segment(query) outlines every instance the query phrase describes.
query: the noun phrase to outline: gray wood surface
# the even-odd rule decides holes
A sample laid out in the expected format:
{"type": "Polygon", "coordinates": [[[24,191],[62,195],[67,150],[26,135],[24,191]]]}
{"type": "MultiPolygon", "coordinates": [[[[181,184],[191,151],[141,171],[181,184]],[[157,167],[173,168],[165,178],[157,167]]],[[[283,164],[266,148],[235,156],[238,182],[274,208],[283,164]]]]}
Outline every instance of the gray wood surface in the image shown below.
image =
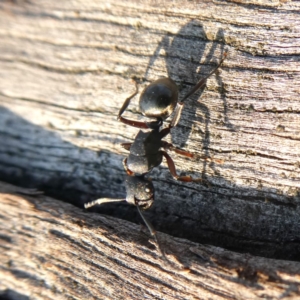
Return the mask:
{"type": "MultiPolygon", "coordinates": [[[[300,79],[300,2],[294,1],[107,1],[1,1],[0,9],[0,179],[19,185],[38,188],[48,194],[80,206],[85,202],[101,197],[125,197],[122,160],[128,154],[118,144],[132,141],[137,133],[136,129],[117,122],[116,116],[123,101],[135,90],[130,78],[135,76],[141,80],[140,90],[158,77],[169,76],[179,85],[181,97],[202,77],[209,73],[227,49],[229,54],[219,73],[209,79],[206,87],[188,100],[178,126],[172,132],[169,141],[195,154],[195,159],[190,160],[171,153],[179,172],[205,178],[206,184],[175,182],[164,165],[150,172],[156,191],[156,202],[147,215],[157,229],[171,235],[266,257],[300,260],[300,191],[300,79]],[[203,160],[204,155],[224,160],[223,165],[203,160]]],[[[125,204],[102,205],[99,212],[140,223],[140,219],[135,209],[125,204]]],[[[139,119],[137,97],[125,115],[130,118],[139,119]]]]}
{"type": "Polygon", "coordinates": [[[139,226],[127,221],[89,213],[72,205],[44,196],[33,197],[24,195],[25,190],[0,182],[0,203],[1,207],[0,238],[0,293],[11,300],[36,299],[167,299],[300,299],[300,263],[256,257],[248,254],[239,254],[216,247],[193,243],[187,240],[172,237],[165,234],[159,233],[160,240],[168,246],[167,256],[169,263],[162,260],[146,235],[142,233],[139,226]],[[182,270],[182,266],[189,267],[189,272],[182,270]]]}

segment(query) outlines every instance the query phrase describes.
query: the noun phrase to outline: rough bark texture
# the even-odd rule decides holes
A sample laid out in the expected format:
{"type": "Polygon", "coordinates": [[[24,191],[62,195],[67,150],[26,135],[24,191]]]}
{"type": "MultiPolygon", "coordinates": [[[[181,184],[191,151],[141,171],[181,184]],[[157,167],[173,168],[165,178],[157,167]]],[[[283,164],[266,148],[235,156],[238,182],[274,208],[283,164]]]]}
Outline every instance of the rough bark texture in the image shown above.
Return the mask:
{"type": "Polygon", "coordinates": [[[295,299],[300,297],[300,263],[256,257],[248,254],[238,254],[215,247],[193,243],[187,240],[175,238],[159,233],[160,240],[168,246],[167,256],[170,264],[164,262],[137,225],[126,221],[89,213],[73,206],[45,196],[32,197],[19,195],[25,191],[10,185],[0,183],[0,202],[1,206],[0,245],[0,290],[6,299],[133,299],[295,299]],[[190,268],[189,272],[178,270],[184,266],[190,268]]]}
{"type": "MultiPolygon", "coordinates": [[[[205,183],[181,183],[173,180],[165,164],[151,172],[156,192],[156,202],[147,214],[156,229],[173,235],[238,251],[269,257],[300,261],[300,80],[300,2],[282,1],[116,1],[0,1],[0,179],[26,187],[34,187],[48,194],[82,207],[83,203],[101,197],[125,197],[123,160],[127,153],[118,144],[133,141],[138,129],[117,122],[116,115],[123,102],[135,89],[130,78],[135,76],[141,80],[140,90],[158,77],[169,76],[179,85],[181,97],[202,77],[209,73],[227,49],[229,54],[220,71],[209,79],[205,88],[187,101],[179,124],[173,131],[168,141],[194,154],[195,158],[190,160],[171,153],[179,172],[205,178],[205,183]],[[223,165],[203,160],[204,155],[225,161],[223,165]]],[[[141,222],[135,209],[125,204],[110,204],[99,207],[100,212],[136,222],[141,222]]],[[[140,119],[137,96],[126,113],[127,118],[140,119]]]]}

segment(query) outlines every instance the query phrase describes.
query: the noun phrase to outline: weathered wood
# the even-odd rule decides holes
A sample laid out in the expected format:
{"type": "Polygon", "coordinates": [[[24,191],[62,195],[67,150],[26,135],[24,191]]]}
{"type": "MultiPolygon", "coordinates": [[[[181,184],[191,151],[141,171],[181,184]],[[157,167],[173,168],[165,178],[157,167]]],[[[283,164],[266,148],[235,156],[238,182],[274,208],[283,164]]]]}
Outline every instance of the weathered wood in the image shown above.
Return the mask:
{"type": "Polygon", "coordinates": [[[201,245],[159,233],[165,247],[170,264],[165,263],[148,241],[147,236],[140,231],[140,227],[129,222],[84,211],[71,205],[43,196],[32,197],[19,194],[25,190],[6,184],[0,183],[0,204],[1,208],[0,237],[0,291],[7,295],[10,291],[34,299],[194,299],[295,299],[300,296],[300,263],[268,259],[252,256],[248,254],[237,254],[217,247],[201,245]],[[174,269],[181,268],[183,264],[191,269],[189,273],[174,269]]]}
{"type": "MultiPolygon", "coordinates": [[[[116,121],[117,112],[124,100],[135,89],[129,79],[134,75],[144,80],[139,90],[160,76],[171,76],[181,88],[181,95],[185,94],[198,79],[209,72],[227,48],[229,54],[220,72],[208,80],[207,87],[187,101],[179,125],[172,133],[171,141],[197,155],[195,161],[173,155],[178,170],[198,177],[204,176],[209,184],[195,184],[179,183],[173,180],[164,165],[151,173],[156,190],[156,204],[147,214],[157,229],[173,235],[271,257],[299,260],[300,236],[300,174],[300,88],[299,75],[300,31],[299,2],[281,1],[250,1],[246,3],[217,1],[38,1],[1,1],[0,6],[0,135],[0,179],[21,185],[40,188],[49,194],[82,206],[84,202],[100,197],[124,197],[122,158],[127,154],[118,143],[132,141],[137,131],[116,121]],[[206,155],[225,160],[224,164],[208,163],[200,158],[206,155]]],[[[135,209],[125,205],[103,205],[100,212],[140,222],[135,209]]],[[[138,118],[136,100],[129,108],[126,117],[138,118]]]]}

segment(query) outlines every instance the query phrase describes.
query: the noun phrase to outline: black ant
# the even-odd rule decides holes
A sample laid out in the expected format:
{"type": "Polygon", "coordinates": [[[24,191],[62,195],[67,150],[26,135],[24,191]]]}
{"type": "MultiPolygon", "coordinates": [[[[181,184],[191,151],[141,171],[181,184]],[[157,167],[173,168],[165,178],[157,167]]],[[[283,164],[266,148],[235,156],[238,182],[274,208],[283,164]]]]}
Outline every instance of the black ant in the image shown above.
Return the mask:
{"type": "Polygon", "coordinates": [[[153,168],[161,164],[163,157],[165,157],[171,174],[175,180],[187,182],[198,182],[203,180],[189,176],[181,176],[177,175],[175,165],[172,159],[165,150],[171,150],[181,155],[188,157],[193,157],[193,154],[177,148],[163,140],[177,124],[180,118],[185,100],[192,95],[204,85],[209,77],[216,72],[223,62],[227,55],[226,51],[219,64],[204,78],[199,81],[182,100],[178,102],[178,89],[174,81],[169,78],[162,78],[153,82],[144,89],[139,100],[139,107],[142,114],[149,118],[154,118],[154,121],[144,122],[126,119],[122,115],[128,106],[131,100],[138,92],[137,84],[135,81],[136,90],[131,96],[126,99],[118,114],[118,120],[125,124],[142,129],[149,129],[145,131],[140,130],[133,143],[123,143],[122,146],[130,152],[128,158],[123,159],[123,164],[127,174],[125,185],[127,195],[125,199],[119,199],[101,198],[85,204],[85,208],[104,203],[111,202],[127,201],[128,203],[136,206],[140,215],[154,238],[161,254],[165,257],[164,253],[159,245],[155,229],[142,213],[142,211],[150,208],[154,201],[154,187],[150,179],[145,178],[145,175],[150,172],[153,168]],[[168,127],[161,129],[164,120],[170,116],[174,111],[174,116],[168,127]]]}

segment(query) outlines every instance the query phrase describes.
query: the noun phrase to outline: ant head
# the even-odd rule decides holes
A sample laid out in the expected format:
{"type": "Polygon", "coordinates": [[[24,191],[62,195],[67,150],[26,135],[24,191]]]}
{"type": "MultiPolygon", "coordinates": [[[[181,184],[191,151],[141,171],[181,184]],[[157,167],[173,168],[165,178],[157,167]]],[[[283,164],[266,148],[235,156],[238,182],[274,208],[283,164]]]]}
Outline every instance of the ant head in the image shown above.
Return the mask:
{"type": "Polygon", "coordinates": [[[127,191],[126,201],[131,204],[138,206],[145,210],[151,207],[154,201],[154,187],[151,181],[147,179],[144,178],[144,176],[127,176],[126,181],[126,193],[127,191]]]}
{"type": "Polygon", "coordinates": [[[175,108],[178,101],[178,89],[175,83],[172,79],[168,78],[162,78],[153,82],[144,89],[140,97],[139,103],[139,107],[142,114],[147,117],[165,120],[167,118],[171,115],[175,108]]]}

